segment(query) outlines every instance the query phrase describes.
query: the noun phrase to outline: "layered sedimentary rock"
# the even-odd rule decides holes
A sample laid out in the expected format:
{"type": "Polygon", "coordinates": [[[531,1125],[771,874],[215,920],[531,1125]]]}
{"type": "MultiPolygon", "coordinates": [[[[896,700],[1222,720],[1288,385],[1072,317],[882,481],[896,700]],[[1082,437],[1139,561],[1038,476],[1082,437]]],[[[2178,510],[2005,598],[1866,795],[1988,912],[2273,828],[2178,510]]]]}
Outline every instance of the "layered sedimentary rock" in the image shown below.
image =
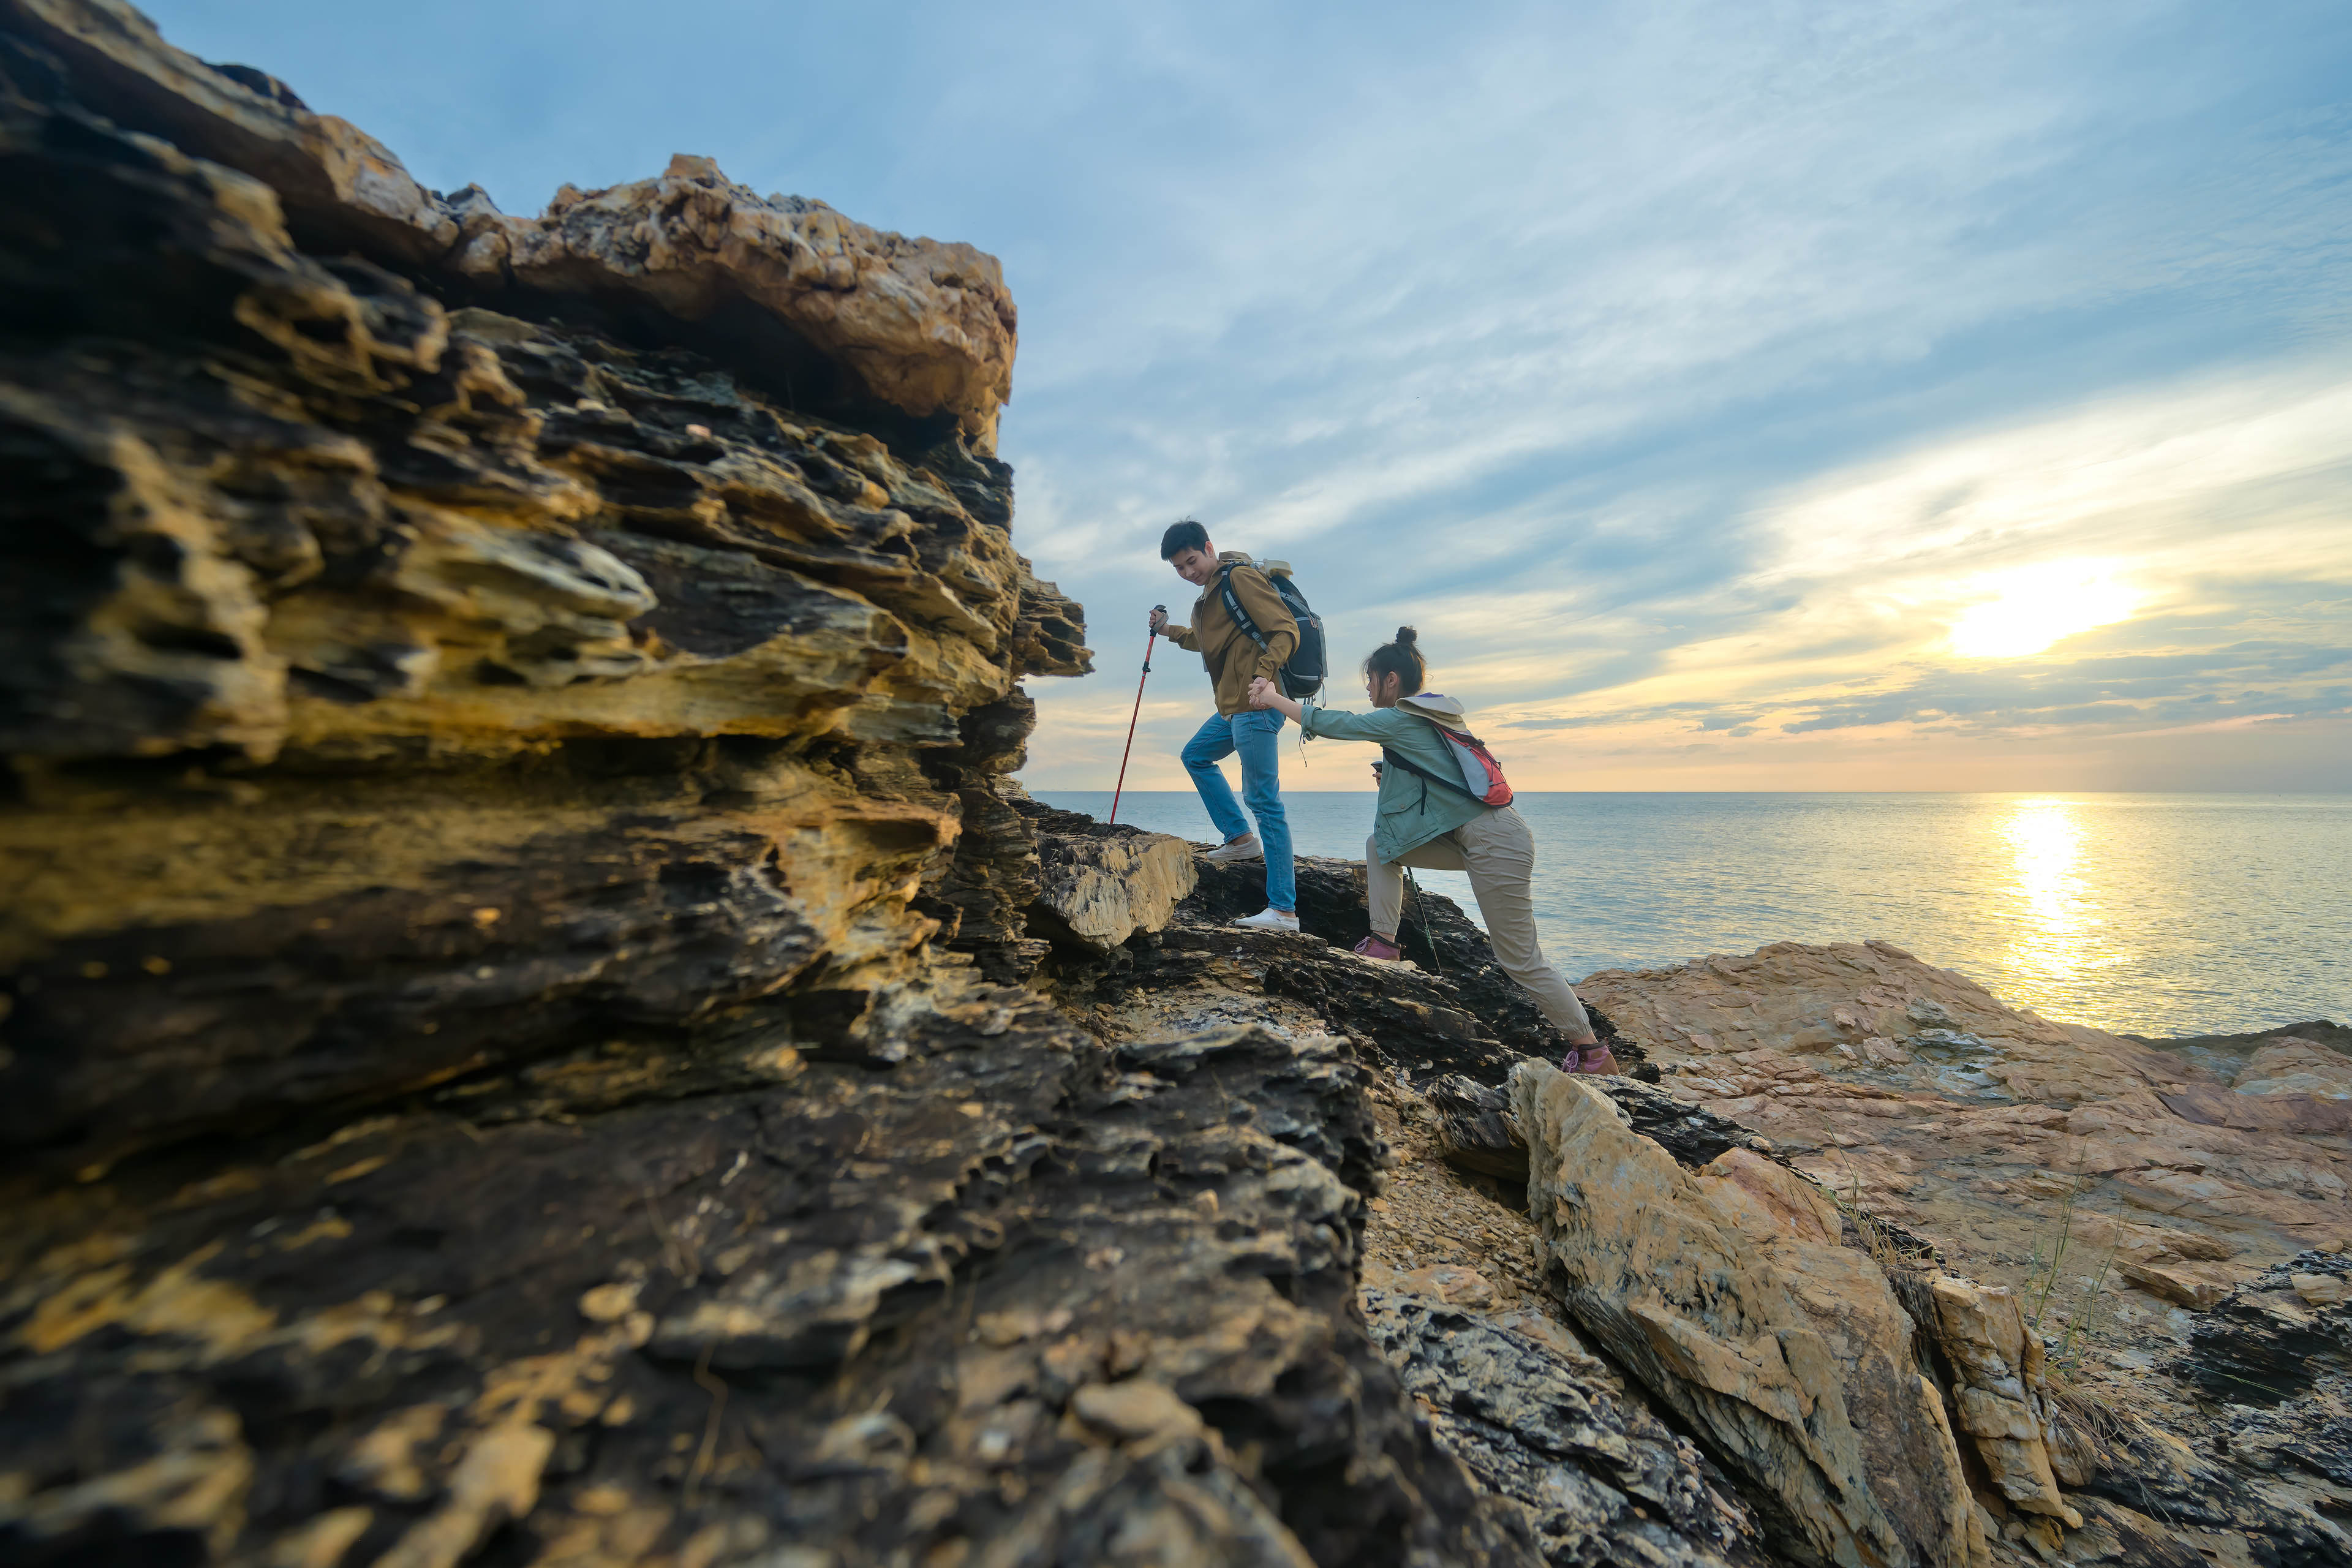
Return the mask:
{"type": "Polygon", "coordinates": [[[1982,1009],[1963,983],[1884,951],[1705,980],[1604,978],[1590,988],[1622,1061],[1686,1070],[1601,1087],[1574,1128],[1505,1102],[1562,1044],[1445,900],[1413,901],[1404,966],[1366,963],[1360,868],[1302,862],[1303,934],[1232,931],[1264,901],[1259,872],[1040,808],[1013,784],[1034,715],[1020,680],[1086,669],[1082,615],[1013,549],[1011,472],[992,455],[1015,321],[992,259],[735,186],[702,158],[523,219],[417,187],[390,153],[257,70],[194,61],[110,0],[0,0],[0,1552],[26,1563],[737,1564],[1717,1563],[1859,1546],[1938,1562],[1926,1540],[2161,1562],[2168,1532],[2283,1562],[2340,1561],[2342,1263],[2324,1214],[2247,1206],[2249,1188],[2326,1199],[2334,1146],[2273,1122],[2339,1105],[2324,1025],[2207,1061],[1982,1009]],[[1895,1224],[1897,1160],[1853,1131],[1884,1107],[1999,1174],[1998,1210],[2034,1193],[2056,1131],[2135,1157],[2100,1170],[2169,1211],[2072,1215],[2063,1232],[2147,1289],[2213,1305],[2210,1330],[2169,1373],[2219,1403],[2194,1441],[2035,1373],[2024,1292],[1966,1285],[1895,1224]],[[1556,1153],[1571,1135],[1718,1253],[1711,1300],[1683,1256],[1601,1268],[1636,1241],[1597,1196],[1571,1238],[1556,1153]]]}
{"type": "MultiPolygon", "coordinates": [[[[744,193],[701,159],[521,221],[416,187],[388,152],[255,69],[206,67],[107,0],[5,0],[0,18],[0,735],[12,782],[0,808],[0,1551],[15,1561],[345,1564],[1085,1562],[1530,1563],[1528,1526],[1442,1452],[1354,1313],[1356,1254],[1381,1163],[1351,1046],[1241,1029],[1110,1046],[1016,982],[1112,898],[1066,898],[1011,785],[1034,717],[1020,679],[1085,670],[1082,616],[1013,549],[1011,472],[992,455],[1014,321],[992,258],[862,228],[817,204],[744,193]]],[[[1135,862],[1110,872],[1132,924],[1163,920],[1187,869],[1181,848],[1122,841],[1135,862]]]]}
{"type": "Polygon", "coordinates": [[[120,0],[10,0],[10,27],[72,73],[79,101],[126,130],[158,136],[187,154],[265,184],[306,248],[325,256],[349,250],[470,297],[561,295],[615,309],[623,323],[670,342],[731,342],[757,362],[755,374],[782,383],[796,370],[812,407],[837,398],[955,426],[982,452],[993,451],[996,423],[1010,391],[1018,319],[996,259],[970,247],[878,232],[804,197],[758,195],[728,180],[709,158],[678,156],[659,177],[592,192],[565,187],[539,219],[504,216],[477,186],[448,196],[420,187],[391,152],[346,121],[312,113],[286,85],[248,68],[214,68],[166,44],[145,17],[120,0]]]}
{"type": "Polygon", "coordinates": [[[2317,1020],[2254,1035],[2154,1043],[2053,1022],[2003,1005],[1973,983],[1881,942],[1813,947],[1780,943],[1749,955],[1589,976],[1581,986],[1662,1066],[1661,1089],[1679,1102],[1731,1119],[1877,1222],[1937,1238],[1950,1270],[2010,1292],[1996,1314],[2016,1326],[1950,1325],[1952,1375],[1964,1383],[1971,1354],[2007,1368],[1980,1386],[2016,1383],[1961,1426],[2019,1509],[2048,1493],[2033,1428],[2057,1487],[2094,1535],[2137,1530],[2117,1510],[2165,1516],[2199,1542],[2226,1552],[2249,1531],[2281,1561],[2329,1561],[2347,1549],[2330,1518],[2352,1504],[2343,1482],[2292,1456],[2325,1450],[2340,1418],[2340,1394],[2327,1382],[2265,1404],[2263,1372],[2310,1354],[2297,1314],[2321,1321],[2284,1283],[2294,1260],[2345,1257],[2352,1146],[2341,1130],[2347,1032],[2317,1020]],[[2045,1350],[2063,1362],[2076,1418],[2031,1389],[2031,1368],[2045,1350]],[[2024,1447],[2003,1456],[2011,1431],[2024,1447]]]}
{"type": "Polygon", "coordinates": [[[2308,1247],[2352,1244],[2344,1215],[2352,1185],[2351,1060],[2331,1047],[2284,1033],[2170,1049],[2009,1009],[1964,977],[1932,968],[1882,942],[1809,948],[1781,943],[1744,958],[1714,957],[1666,971],[1607,973],[1585,985],[1666,1068],[1665,1086],[1679,1098],[1718,1110],[1796,1152],[1801,1165],[1892,1218],[2050,1259],[2054,1296],[2070,1314],[2108,1278],[2146,1293],[2116,1302],[2117,1324],[2182,1333],[2155,1301],[2201,1311],[2269,1263],[2308,1247]]]}
{"type": "Polygon", "coordinates": [[[1563,1564],[1623,1560],[1699,1568],[1761,1563],[1760,1543],[1747,1510],[1688,1439],[1678,1437],[1643,1405],[1612,1396],[1607,1369],[1595,1359],[1423,1298],[1370,1289],[1363,1299],[1375,1340],[1400,1366],[1406,1388],[1425,1405],[1439,1437],[1490,1489],[1527,1509],[1547,1563],[1563,1564]]]}
{"type": "Polygon", "coordinates": [[[1767,1522],[1789,1547],[1833,1563],[1982,1564],[1987,1550],[1940,1395],[1914,1355],[1915,1324],[1868,1254],[1842,1245],[1842,1216],[1828,1197],[1795,1173],[1744,1150],[1730,1150],[1695,1173],[1633,1128],[1603,1091],[1537,1063],[1514,1070],[1512,1109],[1530,1151],[1529,1205],[1542,1235],[1539,1256],[1570,1312],[1770,1502],[1767,1522]]]}
{"type": "Polygon", "coordinates": [[[1967,1437],[2001,1499],[2021,1510],[2080,1528],[2084,1519],[2063,1497],[2053,1468],[2056,1423],[2053,1418],[2045,1345],[2026,1322],[2017,1293],[2002,1287],[1986,1288],[1958,1277],[1937,1276],[1929,1282],[1934,1309],[1932,1328],[1955,1373],[1956,1427],[1967,1437]]]}
{"type": "Polygon", "coordinates": [[[1192,893],[1199,878],[1193,850],[1181,840],[1122,826],[1105,826],[1075,813],[1055,811],[1028,801],[1019,801],[1014,809],[1046,830],[1041,839],[1039,899],[1030,912],[1032,924],[1062,941],[1108,955],[1139,932],[1155,932],[1166,926],[1180,902],[1192,893]]]}

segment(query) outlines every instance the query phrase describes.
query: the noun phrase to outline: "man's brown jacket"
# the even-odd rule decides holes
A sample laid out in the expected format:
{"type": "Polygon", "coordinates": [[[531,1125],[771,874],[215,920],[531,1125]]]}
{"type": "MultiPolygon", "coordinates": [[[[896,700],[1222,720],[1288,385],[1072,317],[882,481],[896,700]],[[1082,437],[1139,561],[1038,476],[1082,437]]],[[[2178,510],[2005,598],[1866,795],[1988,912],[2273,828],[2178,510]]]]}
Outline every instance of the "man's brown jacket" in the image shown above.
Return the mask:
{"type": "Polygon", "coordinates": [[[1228,716],[1251,710],[1246,695],[1253,678],[1273,678],[1297,645],[1297,621],[1268,579],[1244,552],[1221,552],[1219,564],[1232,567],[1231,581],[1237,598],[1267,642],[1263,652],[1226,612],[1218,578],[1213,577],[1195,602],[1191,626],[1169,625],[1165,634],[1180,647],[1201,653],[1213,684],[1219,714],[1228,716]]]}

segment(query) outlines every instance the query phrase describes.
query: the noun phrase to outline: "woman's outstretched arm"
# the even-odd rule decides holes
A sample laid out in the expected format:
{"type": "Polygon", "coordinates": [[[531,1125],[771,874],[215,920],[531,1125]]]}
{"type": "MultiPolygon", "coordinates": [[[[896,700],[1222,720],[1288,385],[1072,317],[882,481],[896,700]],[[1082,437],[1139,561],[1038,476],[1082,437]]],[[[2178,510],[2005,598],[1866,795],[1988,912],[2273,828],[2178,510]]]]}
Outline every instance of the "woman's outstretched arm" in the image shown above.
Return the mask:
{"type": "Polygon", "coordinates": [[[1427,722],[1396,709],[1377,710],[1361,714],[1329,709],[1318,704],[1303,704],[1283,696],[1272,679],[1254,680],[1248,697],[1255,707],[1276,710],[1298,721],[1306,735],[1386,745],[1416,729],[1424,727],[1427,722]]]}
{"type": "Polygon", "coordinates": [[[1249,700],[1255,708],[1271,709],[1284,714],[1294,721],[1303,721],[1302,704],[1281,694],[1274,679],[1259,676],[1253,680],[1248,692],[1249,700]]]}

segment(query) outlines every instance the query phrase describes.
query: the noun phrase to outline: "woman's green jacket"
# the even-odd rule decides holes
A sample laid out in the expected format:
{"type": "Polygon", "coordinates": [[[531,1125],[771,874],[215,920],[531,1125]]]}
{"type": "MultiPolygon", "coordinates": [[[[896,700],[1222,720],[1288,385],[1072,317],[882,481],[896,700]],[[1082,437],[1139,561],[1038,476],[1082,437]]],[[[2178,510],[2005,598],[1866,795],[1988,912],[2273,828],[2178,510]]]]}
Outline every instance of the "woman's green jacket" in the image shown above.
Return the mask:
{"type": "MultiPolygon", "coordinates": [[[[1440,777],[1459,777],[1459,764],[1435,726],[1436,721],[1466,731],[1460,704],[1437,693],[1423,693],[1401,700],[1398,706],[1361,714],[1325,709],[1310,702],[1302,705],[1301,729],[1307,736],[1363,742],[1386,747],[1440,777]]],[[[1382,771],[1372,852],[1381,862],[1393,863],[1408,851],[1453,830],[1490,809],[1467,796],[1392,766],[1382,771]]]]}

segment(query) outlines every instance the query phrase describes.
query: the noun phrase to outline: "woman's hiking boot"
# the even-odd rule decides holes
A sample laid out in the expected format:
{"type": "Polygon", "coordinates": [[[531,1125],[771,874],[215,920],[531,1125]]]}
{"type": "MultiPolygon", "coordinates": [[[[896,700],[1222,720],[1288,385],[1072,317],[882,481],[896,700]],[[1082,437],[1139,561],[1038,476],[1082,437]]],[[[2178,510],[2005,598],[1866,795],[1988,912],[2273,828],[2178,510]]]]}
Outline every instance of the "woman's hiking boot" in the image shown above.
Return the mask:
{"type": "Polygon", "coordinates": [[[1403,958],[1402,948],[1396,943],[1382,938],[1376,933],[1368,936],[1355,944],[1352,950],[1358,955],[1379,962],[1387,963],[1402,962],[1403,958]]]}
{"type": "Polygon", "coordinates": [[[1571,1047],[1560,1064],[1563,1071],[1591,1076],[1619,1076],[1621,1070],[1606,1043],[1598,1042],[1582,1047],[1571,1047]]]}
{"type": "Polygon", "coordinates": [[[1299,919],[1296,913],[1276,910],[1269,907],[1255,915],[1238,918],[1232,922],[1236,927],[1256,930],[1299,931],[1301,928],[1299,919]]]}

